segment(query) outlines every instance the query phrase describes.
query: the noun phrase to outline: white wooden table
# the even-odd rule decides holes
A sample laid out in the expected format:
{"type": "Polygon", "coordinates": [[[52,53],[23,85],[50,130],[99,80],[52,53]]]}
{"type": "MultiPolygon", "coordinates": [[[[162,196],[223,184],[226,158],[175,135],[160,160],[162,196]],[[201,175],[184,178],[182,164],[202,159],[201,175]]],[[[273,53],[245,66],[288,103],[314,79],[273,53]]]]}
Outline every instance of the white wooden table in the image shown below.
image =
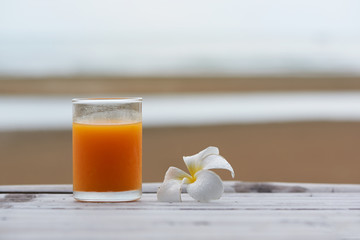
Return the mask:
{"type": "Polygon", "coordinates": [[[360,239],[360,185],[303,184],[226,182],[224,196],[219,200],[208,203],[200,203],[193,200],[184,192],[182,203],[166,203],[157,201],[155,192],[160,183],[147,183],[143,185],[143,196],[140,201],[124,203],[82,203],[74,200],[71,193],[72,185],[42,185],[0,186],[0,240],[17,239],[346,239],[360,239]]]}

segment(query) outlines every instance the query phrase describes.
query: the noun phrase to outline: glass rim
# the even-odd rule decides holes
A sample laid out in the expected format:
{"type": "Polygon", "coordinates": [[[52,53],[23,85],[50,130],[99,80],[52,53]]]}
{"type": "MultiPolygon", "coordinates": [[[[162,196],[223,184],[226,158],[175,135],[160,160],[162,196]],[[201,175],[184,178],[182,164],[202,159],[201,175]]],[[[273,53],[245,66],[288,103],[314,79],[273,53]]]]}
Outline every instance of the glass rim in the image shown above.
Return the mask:
{"type": "Polygon", "coordinates": [[[99,103],[104,104],[109,103],[131,103],[142,102],[142,97],[93,97],[89,98],[74,98],[72,99],[72,103],[75,104],[79,103],[79,104],[83,103],[88,104],[95,104],[99,103]]]}

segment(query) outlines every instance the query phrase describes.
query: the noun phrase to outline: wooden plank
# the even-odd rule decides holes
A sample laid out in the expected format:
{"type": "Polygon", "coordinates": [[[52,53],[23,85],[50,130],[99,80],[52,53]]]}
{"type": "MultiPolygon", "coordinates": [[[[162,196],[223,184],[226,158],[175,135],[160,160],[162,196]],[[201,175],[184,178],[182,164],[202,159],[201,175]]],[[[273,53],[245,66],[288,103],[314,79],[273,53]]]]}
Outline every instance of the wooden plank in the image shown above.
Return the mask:
{"type": "Polygon", "coordinates": [[[267,192],[272,193],[301,192],[318,193],[325,192],[323,193],[329,192],[334,193],[351,192],[355,192],[360,193],[360,184],[325,184],[303,183],[292,183],[270,182],[263,182],[265,183],[257,182],[243,182],[235,181],[227,183],[226,188],[226,192],[255,192],[262,193],[267,192]]]}
{"type": "Polygon", "coordinates": [[[156,201],[156,194],[144,194],[140,201],[127,203],[83,203],[75,201],[70,194],[13,194],[0,194],[0,239],[105,239],[182,239],[187,238],[206,239],[217,239],[221,238],[232,239],[360,239],[360,193],[280,193],[276,194],[268,193],[225,193],[220,200],[207,203],[200,203],[191,199],[187,194],[183,194],[183,203],[166,203],[156,201]]]}
{"type": "Polygon", "coordinates": [[[62,185],[4,185],[0,186],[0,193],[66,193],[64,194],[72,193],[72,185],[68,184],[64,184],[62,185]]]}
{"type": "Polygon", "coordinates": [[[195,201],[187,194],[182,194],[183,202],[177,203],[158,202],[155,193],[160,183],[145,183],[143,187],[145,192],[139,201],[125,203],[85,203],[74,201],[71,192],[71,185],[46,185],[0,186],[0,224],[0,240],[37,239],[168,239],[240,239],[360,239],[360,196],[359,185],[275,183],[252,183],[235,181],[225,183],[225,192],[222,199],[208,203],[200,203],[195,201]]]}
{"type": "MultiPolygon", "coordinates": [[[[327,193],[349,192],[360,193],[360,184],[324,184],[302,183],[292,183],[270,182],[253,182],[231,181],[224,181],[224,192],[231,193],[236,193],[234,192],[243,193],[297,193],[302,192],[313,193],[322,192],[327,193]]],[[[160,184],[161,183],[144,183],[143,186],[143,191],[149,193],[156,192],[160,184]]],[[[186,192],[186,188],[183,188],[183,192],[186,192]]]]}
{"type": "MultiPolygon", "coordinates": [[[[268,182],[266,183],[256,182],[226,181],[224,181],[225,192],[238,192],[242,193],[251,192],[266,193],[295,192],[330,192],[334,193],[341,192],[360,192],[360,184],[320,184],[298,183],[290,183],[268,182]]],[[[66,193],[64,194],[72,193],[72,185],[68,185],[6,185],[0,186],[0,193],[66,193]]],[[[160,185],[162,183],[143,183],[143,193],[155,193],[160,185]]],[[[182,192],[186,192],[186,188],[184,188],[182,192]]]]}
{"type": "Polygon", "coordinates": [[[42,211],[40,216],[34,217],[34,211],[15,211],[5,210],[3,214],[3,219],[0,224],[1,240],[10,239],[225,239],[328,239],[359,239],[358,214],[345,212],[327,212],[319,214],[311,211],[303,212],[297,214],[287,211],[280,212],[276,211],[261,212],[243,211],[230,211],[226,212],[216,211],[198,211],[194,212],[184,211],[163,212],[153,211],[102,211],[84,210],[80,211],[66,210],[57,212],[49,211],[42,211]]]}
{"type": "Polygon", "coordinates": [[[57,210],[68,209],[73,209],[80,210],[84,209],[103,210],[156,210],[160,211],[177,210],[219,210],[223,211],[230,210],[292,210],[296,211],[311,210],[352,210],[360,211],[360,193],[280,193],[276,194],[268,193],[264,193],[260,195],[257,193],[225,193],[220,200],[209,202],[211,203],[200,203],[194,200],[187,194],[182,194],[183,202],[172,203],[158,202],[155,194],[143,194],[140,201],[121,203],[88,203],[78,202],[73,199],[72,194],[0,194],[0,208],[5,209],[32,209],[36,210],[43,209],[53,209],[57,210]]]}

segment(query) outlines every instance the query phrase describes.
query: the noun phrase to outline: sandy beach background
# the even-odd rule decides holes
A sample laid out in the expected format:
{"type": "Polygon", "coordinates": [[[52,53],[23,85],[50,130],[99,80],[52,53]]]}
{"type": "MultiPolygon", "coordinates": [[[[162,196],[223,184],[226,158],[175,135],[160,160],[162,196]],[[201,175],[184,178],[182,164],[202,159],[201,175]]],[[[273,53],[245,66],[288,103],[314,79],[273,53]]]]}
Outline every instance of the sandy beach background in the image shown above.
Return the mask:
{"type": "Polygon", "coordinates": [[[10,94],[33,95],[56,95],[73,94],[74,96],[81,95],[94,95],[129,94],[131,95],[153,93],[157,94],[180,93],[229,92],[265,92],[290,91],[349,91],[360,90],[360,77],[354,76],[319,75],[303,76],[272,76],[256,77],[252,76],[246,77],[223,77],[219,76],[207,77],[166,77],[162,76],[158,77],[130,77],[92,76],[58,77],[0,77],[0,94],[6,95],[10,94]]]}
{"type": "MultiPolygon", "coordinates": [[[[297,123],[246,125],[219,126],[188,128],[158,128],[144,129],[143,148],[143,182],[162,181],[164,174],[169,166],[175,166],[185,170],[186,168],[182,160],[182,155],[191,155],[210,145],[219,146],[222,155],[231,163],[236,173],[236,180],[251,181],[321,182],[330,183],[360,183],[359,164],[360,149],[357,145],[360,141],[360,123],[332,123],[319,122],[315,123],[297,123]]],[[[37,132],[18,132],[0,133],[0,150],[1,154],[0,171],[0,184],[56,184],[72,182],[72,154],[71,131],[39,131],[37,132]]],[[[223,179],[231,180],[230,173],[219,171],[223,179]]]]}
{"type": "MultiPolygon", "coordinates": [[[[185,169],[182,159],[182,155],[192,155],[210,145],[219,146],[222,155],[233,165],[236,175],[236,180],[251,181],[277,181],[333,183],[360,183],[359,163],[360,151],[358,144],[360,140],[360,122],[306,122],[220,125],[190,127],[149,127],[143,129],[143,182],[162,181],[165,172],[170,165],[185,169]]],[[[219,77],[205,78],[156,77],[150,78],[135,77],[129,78],[108,77],[42,78],[1,78],[0,83],[0,94],[14,96],[23,95],[71,95],[75,97],[80,95],[97,96],[104,94],[118,96],[130,95],[176,93],[230,92],[235,93],[311,91],[349,91],[360,90],[360,77],[261,77],[223,78],[219,77]]],[[[0,184],[59,184],[72,182],[72,153],[71,130],[32,131],[8,131],[0,133],[0,184]]],[[[230,173],[218,171],[224,179],[230,180],[230,173]]]]}

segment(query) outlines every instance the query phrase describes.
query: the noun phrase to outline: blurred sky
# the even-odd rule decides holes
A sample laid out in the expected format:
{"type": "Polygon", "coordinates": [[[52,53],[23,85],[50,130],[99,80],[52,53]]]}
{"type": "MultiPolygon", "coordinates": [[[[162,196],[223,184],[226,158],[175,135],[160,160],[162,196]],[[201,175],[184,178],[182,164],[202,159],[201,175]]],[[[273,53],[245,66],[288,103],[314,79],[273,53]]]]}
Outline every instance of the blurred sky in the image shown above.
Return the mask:
{"type": "Polygon", "coordinates": [[[356,0],[223,0],[188,0],[176,1],[154,0],[30,0],[0,0],[0,75],[59,75],[88,74],[113,75],[225,75],[314,74],[320,73],[360,75],[360,1],[356,0]]]}

